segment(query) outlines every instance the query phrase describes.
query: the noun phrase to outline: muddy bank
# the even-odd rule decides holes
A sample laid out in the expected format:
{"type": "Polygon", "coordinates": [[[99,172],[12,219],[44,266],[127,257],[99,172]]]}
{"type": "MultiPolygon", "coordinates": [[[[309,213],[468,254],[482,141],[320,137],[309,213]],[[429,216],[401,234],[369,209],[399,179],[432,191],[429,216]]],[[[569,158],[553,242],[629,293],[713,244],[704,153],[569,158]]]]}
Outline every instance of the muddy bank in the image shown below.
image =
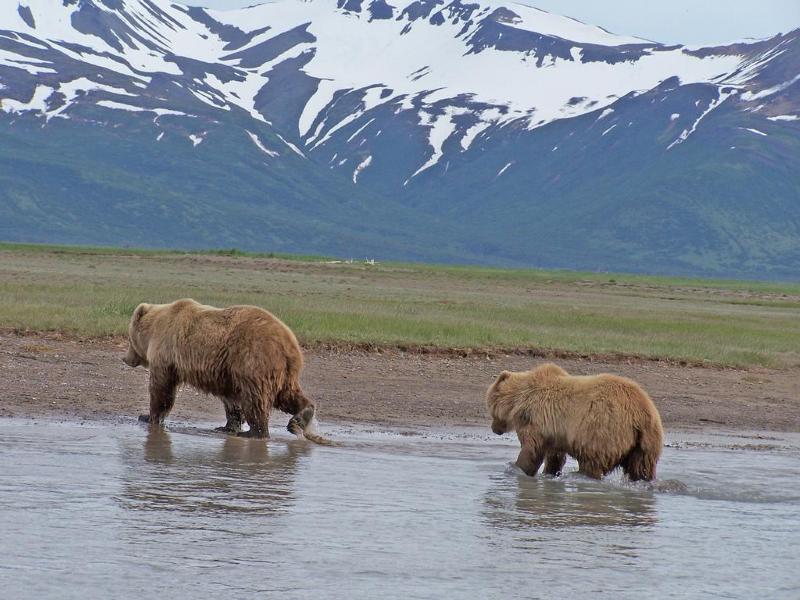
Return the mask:
{"type": "MultiPolygon", "coordinates": [[[[487,387],[501,369],[522,370],[544,359],[516,355],[456,356],[327,347],[307,351],[303,382],[307,393],[318,401],[320,420],[375,423],[395,426],[442,427],[488,424],[482,399],[487,387]]],[[[76,340],[53,335],[22,336],[0,333],[0,416],[21,418],[42,417],[76,420],[116,420],[147,412],[147,373],[142,369],[130,369],[120,361],[126,347],[123,340],[76,340]]],[[[724,429],[754,431],[800,431],[800,369],[785,370],[751,369],[721,369],[659,362],[565,358],[556,361],[569,371],[578,374],[612,372],[630,377],[640,382],[652,396],[668,429],[724,429]]],[[[221,402],[186,388],[180,392],[173,414],[178,419],[225,420],[221,402]]],[[[272,427],[283,427],[286,419],[275,414],[272,427]]]]}

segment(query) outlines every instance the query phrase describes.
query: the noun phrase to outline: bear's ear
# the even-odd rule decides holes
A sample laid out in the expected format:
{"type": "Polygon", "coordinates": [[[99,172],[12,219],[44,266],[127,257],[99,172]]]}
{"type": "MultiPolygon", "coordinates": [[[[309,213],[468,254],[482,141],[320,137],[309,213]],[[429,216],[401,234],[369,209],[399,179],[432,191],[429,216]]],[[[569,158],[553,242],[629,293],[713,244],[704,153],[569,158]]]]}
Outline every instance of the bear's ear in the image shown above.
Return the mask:
{"type": "Polygon", "coordinates": [[[503,370],[497,378],[496,383],[500,383],[506,380],[511,374],[509,371],[503,370]]]}
{"type": "Polygon", "coordinates": [[[149,307],[146,303],[142,303],[137,306],[134,312],[133,317],[134,322],[138,322],[147,311],[149,307]]]}

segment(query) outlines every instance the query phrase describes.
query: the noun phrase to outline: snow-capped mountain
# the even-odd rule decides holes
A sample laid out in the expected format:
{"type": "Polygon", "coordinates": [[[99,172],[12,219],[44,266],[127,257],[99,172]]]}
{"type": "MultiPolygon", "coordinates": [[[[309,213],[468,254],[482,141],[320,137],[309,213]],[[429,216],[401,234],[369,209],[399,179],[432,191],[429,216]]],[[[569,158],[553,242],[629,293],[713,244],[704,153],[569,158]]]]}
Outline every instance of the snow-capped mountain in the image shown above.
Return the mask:
{"type": "Polygon", "coordinates": [[[0,4],[0,125],[5,143],[0,236],[9,239],[238,247],[438,260],[457,260],[603,269],[656,270],[759,276],[800,277],[800,30],[761,41],[711,48],[685,48],[628,37],[513,2],[444,0],[283,0],[234,11],[212,11],[155,0],[10,0],[0,4]],[[156,228],[138,212],[155,206],[160,221],[156,228]]]}

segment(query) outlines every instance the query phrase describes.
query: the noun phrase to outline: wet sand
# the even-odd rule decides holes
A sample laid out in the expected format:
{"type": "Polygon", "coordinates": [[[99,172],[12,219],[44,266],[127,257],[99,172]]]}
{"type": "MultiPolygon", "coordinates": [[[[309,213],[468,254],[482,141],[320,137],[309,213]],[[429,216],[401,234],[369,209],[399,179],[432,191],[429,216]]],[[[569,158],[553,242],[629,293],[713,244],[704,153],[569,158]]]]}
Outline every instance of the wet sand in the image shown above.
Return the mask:
{"type": "MultiPolygon", "coordinates": [[[[524,370],[544,360],[520,355],[497,356],[473,355],[467,357],[386,350],[365,351],[349,349],[307,349],[303,385],[308,395],[318,401],[320,422],[367,423],[396,427],[431,428],[489,425],[484,406],[484,392],[501,370],[524,370]]],[[[3,384],[0,393],[0,417],[61,419],[70,421],[91,420],[125,420],[148,411],[147,373],[143,368],[130,369],[121,362],[126,346],[123,338],[82,340],[55,335],[22,336],[7,332],[0,334],[0,369],[3,384]]],[[[558,363],[574,374],[612,372],[638,380],[651,395],[668,430],[711,430],[800,432],[800,369],[783,370],[753,369],[722,369],[649,361],[558,359],[558,363]]],[[[172,416],[175,420],[225,421],[221,402],[186,387],[180,392],[172,416]]],[[[283,428],[287,419],[275,414],[270,427],[283,428]]]]}

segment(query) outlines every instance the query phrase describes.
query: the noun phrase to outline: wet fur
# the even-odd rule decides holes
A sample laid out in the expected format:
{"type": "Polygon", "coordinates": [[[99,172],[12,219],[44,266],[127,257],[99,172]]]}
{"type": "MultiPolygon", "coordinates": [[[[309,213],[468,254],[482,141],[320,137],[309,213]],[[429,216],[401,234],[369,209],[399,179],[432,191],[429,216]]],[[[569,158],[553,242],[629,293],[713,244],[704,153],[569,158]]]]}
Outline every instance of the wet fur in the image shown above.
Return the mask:
{"type": "Polygon", "coordinates": [[[306,431],[314,415],[315,405],[302,392],[299,379],[303,364],[302,354],[295,336],[287,326],[269,312],[255,306],[236,306],[220,309],[200,304],[189,298],[166,304],[140,304],[133,313],[129,327],[129,349],[124,361],[133,368],[140,364],[150,369],[150,409],[147,421],[160,425],[173,408],[177,386],[186,384],[204,392],[218,396],[225,406],[227,422],[220,430],[239,433],[244,420],[251,427],[241,436],[268,438],[268,420],[273,407],[292,415],[288,429],[294,433],[306,431]]]}
{"type": "Polygon", "coordinates": [[[516,431],[522,447],[516,464],[529,475],[535,475],[544,461],[546,474],[555,474],[560,471],[568,453],[578,461],[580,472],[599,479],[620,465],[631,480],[653,480],[656,474],[656,465],[663,447],[663,429],[658,411],[646,392],[632,380],[609,374],[589,376],[572,376],[555,364],[548,363],[526,372],[502,372],[487,392],[487,406],[492,417],[492,430],[499,434],[516,431]]]}

